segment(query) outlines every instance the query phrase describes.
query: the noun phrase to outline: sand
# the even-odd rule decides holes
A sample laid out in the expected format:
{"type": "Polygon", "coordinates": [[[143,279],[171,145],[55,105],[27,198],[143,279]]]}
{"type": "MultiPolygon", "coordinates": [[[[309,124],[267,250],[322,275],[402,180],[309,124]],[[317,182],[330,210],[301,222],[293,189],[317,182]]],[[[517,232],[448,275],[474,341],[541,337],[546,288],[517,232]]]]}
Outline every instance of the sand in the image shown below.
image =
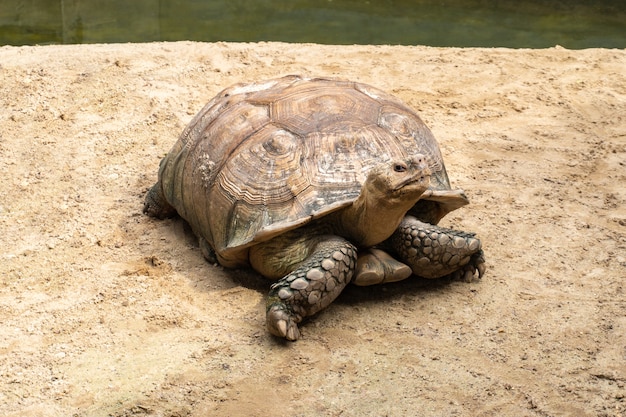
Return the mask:
{"type": "Polygon", "coordinates": [[[626,416],[626,351],[626,50],[599,49],[571,51],[558,47],[543,50],[469,49],[392,46],[330,46],[272,43],[243,44],[182,42],[174,43],[0,47],[0,279],[0,408],[6,416],[531,416],[626,416]],[[481,282],[412,279],[382,286],[348,288],[331,307],[302,325],[302,340],[291,344],[271,337],[264,328],[264,301],[269,284],[253,272],[225,270],[205,262],[191,232],[181,219],[158,221],[141,214],[144,192],[156,181],[158,163],[196,112],[216,93],[232,83],[293,74],[342,77],[372,84],[398,96],[419,112],[439,140],[453,186],[465,189],[472,204],[450,214],[441,224],[480,234],[489,267],[481,282]]]}

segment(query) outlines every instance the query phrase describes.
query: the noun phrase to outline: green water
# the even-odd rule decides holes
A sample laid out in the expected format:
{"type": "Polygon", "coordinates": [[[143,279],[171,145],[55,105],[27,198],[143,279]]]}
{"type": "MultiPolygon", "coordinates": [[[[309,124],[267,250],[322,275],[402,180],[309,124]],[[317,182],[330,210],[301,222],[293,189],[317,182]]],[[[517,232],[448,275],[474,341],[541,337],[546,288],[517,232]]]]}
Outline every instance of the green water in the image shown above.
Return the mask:
{"type": "Polygon", "coordinates": [[[0,0],[0,44],[5,45],[193,40],[202,41],[265,41],[310,42],[329,44],[397,44],[410,45],[539,48],[557,45],[572,49],[595,47],[626,48],[626,0],[533,0],[529,1],[497,0],[378,0],[363,1],[351,0],[300,0],[286,1],[256,0],[0,0]]]}

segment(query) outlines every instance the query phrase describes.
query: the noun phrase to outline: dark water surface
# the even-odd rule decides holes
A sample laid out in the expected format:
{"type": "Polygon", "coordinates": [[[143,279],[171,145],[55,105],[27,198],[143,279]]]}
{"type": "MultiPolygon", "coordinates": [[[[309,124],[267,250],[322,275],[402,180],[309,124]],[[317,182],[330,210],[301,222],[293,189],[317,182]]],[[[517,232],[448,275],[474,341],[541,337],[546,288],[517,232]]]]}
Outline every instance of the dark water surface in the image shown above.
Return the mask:
{"type": "Polygon", "coordinates": [[[346,0],[120,0],[0,0],[0,44],[5,45],[195,40],[200,41],[265,41],[310,42],[326,44],[397,44],[410,45],[539,48],[557,45],[572,49],[593,47],[626,48],[626,0],[535,0],[525,1],[503,0],[372,0],[368,1],[346,0]]]}

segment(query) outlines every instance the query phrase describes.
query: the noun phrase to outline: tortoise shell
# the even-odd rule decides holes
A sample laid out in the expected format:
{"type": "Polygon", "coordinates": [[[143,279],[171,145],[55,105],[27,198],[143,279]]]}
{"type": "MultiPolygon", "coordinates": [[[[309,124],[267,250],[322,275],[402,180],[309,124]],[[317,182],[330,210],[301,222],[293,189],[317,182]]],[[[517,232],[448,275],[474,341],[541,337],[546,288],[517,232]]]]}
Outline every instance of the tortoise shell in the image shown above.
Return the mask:
{"type": "Polygon", "coordinates": [[[305,224],[352,203],[359,194],[369,171],[380,163],[424,154],[432,172],[430,189],[410,212],[427,222],[436,223],[448,212],[467,203],[462,191],[451,191],[439,147],[431,132],[414,111],[392,96],[369,85],[341,80],[288,76],[259,83],[235,85],[222,91],[199,112],[185,129],[177,143],[161,163],[159,176],[165,198],[191,226],[196,234],[206,240],[215,251],[224,266],[236,266],[246,262],[248,247],[305,224]]]}

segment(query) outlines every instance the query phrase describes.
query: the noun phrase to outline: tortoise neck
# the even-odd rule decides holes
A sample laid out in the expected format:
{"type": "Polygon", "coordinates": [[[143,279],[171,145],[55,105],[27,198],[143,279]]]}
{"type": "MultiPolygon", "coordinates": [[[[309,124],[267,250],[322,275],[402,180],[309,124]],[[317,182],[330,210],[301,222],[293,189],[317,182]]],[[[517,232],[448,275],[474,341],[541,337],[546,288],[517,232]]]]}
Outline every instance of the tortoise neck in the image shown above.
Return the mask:
{"type": "Polygon", "coordinates": [[[389,238],[397,228],[409,209],[415,205],[419,197],[391,201],[373,196],[366,192],[362,192],[352,205],[343,210],[338,213],[339,218],[337,224],[341,230],[340,232],[354,243],[361,247],[370,247],[380,243],[389,238]]]}

